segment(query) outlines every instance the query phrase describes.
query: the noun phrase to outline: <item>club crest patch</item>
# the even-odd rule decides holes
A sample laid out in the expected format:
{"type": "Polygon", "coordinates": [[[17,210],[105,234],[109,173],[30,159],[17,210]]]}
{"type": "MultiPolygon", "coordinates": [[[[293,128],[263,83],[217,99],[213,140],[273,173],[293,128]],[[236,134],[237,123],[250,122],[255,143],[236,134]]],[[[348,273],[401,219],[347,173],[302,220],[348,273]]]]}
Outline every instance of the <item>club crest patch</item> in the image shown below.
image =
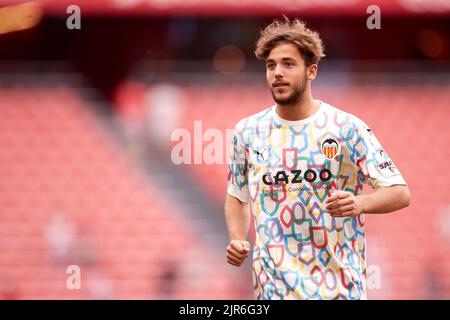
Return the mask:
{"type": "Polygon", "coordinates": [[[340,150],[340,145],[338,141],[334,138],[328,138],[322,143],[321,148],[322,154],[329,159],[333,159],[339,152],[340,150]]]}

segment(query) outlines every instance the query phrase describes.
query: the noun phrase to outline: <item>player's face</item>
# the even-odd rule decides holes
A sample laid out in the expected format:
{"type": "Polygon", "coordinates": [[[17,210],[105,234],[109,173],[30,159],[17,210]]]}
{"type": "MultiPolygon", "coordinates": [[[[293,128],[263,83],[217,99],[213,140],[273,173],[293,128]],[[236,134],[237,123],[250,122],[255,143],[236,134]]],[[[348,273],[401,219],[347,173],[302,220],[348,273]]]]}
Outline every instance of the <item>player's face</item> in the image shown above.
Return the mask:
{"type": "Polygon", "coordinates": [[[280,105],[293,105],[297,103],[304,93],[307,85],[308,80],[311,80],[315,78],[316,64],[306,68],[304,60],[295,46],[289,43],[282,43],[272,49],[266,60],[266,78],[274,100],[280,105]]]}

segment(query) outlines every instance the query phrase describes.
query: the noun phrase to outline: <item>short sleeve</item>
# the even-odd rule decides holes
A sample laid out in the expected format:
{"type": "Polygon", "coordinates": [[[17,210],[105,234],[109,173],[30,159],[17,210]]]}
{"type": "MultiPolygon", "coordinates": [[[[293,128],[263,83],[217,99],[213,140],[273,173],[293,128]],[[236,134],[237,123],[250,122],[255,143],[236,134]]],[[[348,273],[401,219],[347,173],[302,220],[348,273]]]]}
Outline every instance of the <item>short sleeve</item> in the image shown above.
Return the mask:
{"type": "Polygon", "coordinates": [[[357,135],[357,139],[355,147],[355,157],[357,166],[360,174],[364,177],[364,181],[375,189],[385,186],[400,185],[406,185],[406,182],[395,165],[381,145],[370,128],[362,121],[359,121],[356,128],[357,135]]]}
{"type": "Polygon", "coordinates": [[[235,126],[232,142],[228,166],[228,170],[227,193],[243,202],[248,202],[249,195],[248,186],[248,148],[245,147],[243,140],[243,132],[241,122],[235,126]]]}

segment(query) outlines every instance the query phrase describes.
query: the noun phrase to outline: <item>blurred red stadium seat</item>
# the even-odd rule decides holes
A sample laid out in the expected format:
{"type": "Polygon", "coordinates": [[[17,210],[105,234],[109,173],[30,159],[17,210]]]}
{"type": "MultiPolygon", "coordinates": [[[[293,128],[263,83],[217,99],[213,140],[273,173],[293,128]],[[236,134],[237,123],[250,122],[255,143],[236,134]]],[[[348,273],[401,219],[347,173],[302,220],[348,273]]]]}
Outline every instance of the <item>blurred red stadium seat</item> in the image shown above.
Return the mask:
{"type": "MultiPolygon", "coordinates": [[[[212,248],[201,242],[187,219],[173,208],[168,198],[148,181],[144,180],[119,148],[104,131],[75,91],[67,87],[47,88],[12,87],[0,89],[0,177],[0,273],[17,284],[17,299],[67,299],[112,298],[125,299],[186,298],[205,297],[212,298],[241,297],[247,294],[231,282],[221,288],[211,287],[208,283],[187,289],[183,286],[189,282],[183,272],[190,254],[195,253],[200,260],[189,262],[192,268],[205,268],[212,279],[229,278],[230,274],[222,257],[216,259],[212,248]],[[82,286],[80,290],[68,290],[66,269],[71,264],[80,265],[82,272],[82,286]],[[51,237],[56,237],[57,245],[67,241],[66,255],[60,260],[56,259],[51,237]],[[55,235],[51,228],[55,215],[65,218],[64,229],[59,225],[55,235]],[[172,278],[163,278],[170,265],[174,265],[172,278]],[[74,238],[70,241],[66,239],[70,235],[74,238]]],[[[2,279],[0,279],[0,294],[2,294],[2,279]]]]}

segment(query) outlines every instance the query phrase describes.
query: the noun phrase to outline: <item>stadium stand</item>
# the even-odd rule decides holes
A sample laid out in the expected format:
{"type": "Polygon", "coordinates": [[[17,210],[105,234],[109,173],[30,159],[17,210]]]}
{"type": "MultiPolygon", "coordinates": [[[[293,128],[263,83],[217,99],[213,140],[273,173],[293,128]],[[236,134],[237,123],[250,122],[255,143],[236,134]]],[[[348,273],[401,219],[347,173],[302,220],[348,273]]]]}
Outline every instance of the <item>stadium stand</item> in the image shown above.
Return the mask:
{"type": "Polygon", "coordinates": [[[96,118],[88,103],[81,98],[75,89],[66,86],[44,87],[3,86],[0,90],[0,222],[0,297],[5,299],[149,299],[248,298],[248,290],[242,288],[242,281],[229,281],[231,277],[236,280],[240,275],[225,264],[222,252],[218,253],[207,243],[203,242],[190,221],[172,205],[172,198],[155,184],[146,179],[96,118]],[[79,290],[70,288],[73,264],[81,269],[81,286],[79,290]]]}

